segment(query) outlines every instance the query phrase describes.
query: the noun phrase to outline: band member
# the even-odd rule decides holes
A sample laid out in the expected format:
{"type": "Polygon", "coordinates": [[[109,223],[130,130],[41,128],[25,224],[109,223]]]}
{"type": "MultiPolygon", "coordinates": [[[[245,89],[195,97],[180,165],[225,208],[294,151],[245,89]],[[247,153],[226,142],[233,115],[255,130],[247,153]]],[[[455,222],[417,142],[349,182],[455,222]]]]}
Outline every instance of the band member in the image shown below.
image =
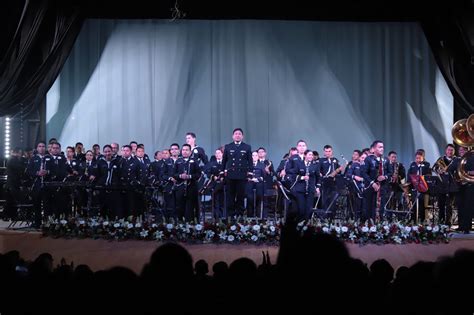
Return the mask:
{"type": "Polygon", "coordinates": [[[143,210],[137,202],[136,194],[139,189],[141,184],[140,179],[140,168],[138,160],[132,156],[132,149],[130,145],[124,145],[122,148],[122,157],[119,162],[120,180],[121,184],[124,189],[122,192],[122,198],[124,206],[124,215],[126,216],[131,215],[135,217],[141,215],[141,211],[143,210]]]}
{"type": "MultiPolygon", "coordinates": [[[[61,153],[61,145],[57,142],[52,144],[51,148],[52,156],[52,166],[50,172],[51,180],[57,182],[63,182],[67,181],[69,177],[73,175],[73,171],[72,167],[68,164],[65,157],[61,153]]],[[[71,214],[72,207],[71,205],[70,190],[66,187],[53,187],[49,190],[52,195],[53,199],[52,205],[53,211],[57,218],[63,214],[67,217],[71,214]]]]}
{"type": "Polygon", "coordinates": [[[247,216],[252,217],[256,216],[258,211],[257,210],[259,207],[261,212],[263,210],[261,206],[263,201],[264,189],[264,185],[265,167],[264,163],[259,160],[258,152],[254,151],[252,154],[252,159],[253,161],[252,166],[252,170],[251,174],[248,179],[246,186],[247,208],[247,216]]]}
{"type": "Polygon", "coordinates": [[[79,162],[79,163],[84,161],[85,159],[85,155],[83,152],[83,145],[81,142],[77,142],[75,145],[74,152],[74,159],[79,162]]]}
{"type": "Polygon", "coordinates": [[[52,159],[50,155],[46,153],[46,142],[39,141],[36,147],[36,154],[30,161],[27,168],[27,173],[33,179],[32,191],[32,195],[34,211],[34,222],[33,227],[40,228],[42,221],[42,210],[44,210],[44,216],[46,217],[52,214],[51,203],[51,195],[43,183],[50,180],[50,171],[52,167],[52,159]]]}
{"type": "Polygon", "coordinates": [[[5,209],[4,213],[6,218],[15,220],[17,216],[17,204],[21,203],[22,196],[20,187],[22,183],[21,182],[25,172],[25,168],[23,163],[21,159],[21,149],[17,147],[12,150],[10,157],[6,163],[6,173],[7,175],[5,187],[6,189],[6,200],[5,209]]]}
{"type": "Polygon", "coordinates": [[[119,150],[120,152],[120,145],[117,143],[111,143],[111,145],[110,145],[112,149],[112,158],[115,158],[113,159],[120,157],[119,150]]]}
{"type": "MultiPolygon", "coordinates": [[[[411,163],[407,173],[407,178],[409,178],[413,185],[416,191],[416,195],[418,200],[417,205],[418,208],[414,210],[414,212],[418,209],[419,219],[423,222],[425,219],[425,209],[424,198],[427,188],[423,183],[422,176],[431,174],[430,164],[424,160],[424,152],[419,150],[415,153],[415,161],[411,163]]],[[[415,213],[413,215],[413,219],[416,219],[415,213]]]]}
{"type": "Polygon", "coordinates": [[[145,192],[145,188],[149,181],[149,173],[150,161],[148,157],[145,153],[144,145],[138,145],[136,151],[136,155],[135,157],[138,162],[138,168],[139,172],[138,174],[139,188],[135,190],[135,203],[137,210],[137,212],[141,214],[145,213],[146,207],[145,192]]]}
{"type": "Polygon", "coordinates": [[[75,159],[75,148],[70,146],[69,145],[66,149],[66,162],[71,169],[72,171],[72,175],[70,179],[71,180],[77,180],[81,170],[81,162],[75,159]]]}
{"type": "Polygon", "coordinates": [[[216,219],[225,217],[224,190],[225,188],[223,184],[224,165],[222,164],[223,153],[222,149],[217,149],[215,152],[215,160],[210,161],[206,166],[205,172],[208,177],[210,182],[208,183],[211,194],[213,210],[213,214],[216,219]]]}
{"type": "Polygon", "coordinates": [[[191,146],[187,144],[183,144],[181,151],[181,158],[178,159],[175,164],[174,177],[176,181],[175,183],[176,199],[176,209],[178,220],[184,219],[187,222],[193,221],[198,222],[199,220],[199,215],[198,194],[197,181],[202,173],[197,161],[190,158],[191,154],[191,146]]]}
{"type": "Polygon", "coordinates": [[[132,150],[131,155],[132,153],[132,157],[134,157],[136,154],[136,150],[138,146],[138,143],[135,141],[131,141],[130,144],[129,144],[132,150]]]}
{"type": "Polygon", "coordinates": [[[164,164],[162,151],[156,151],[154,155],[154,161],[150,163],[148,173],[149,171],[150,184],[155,185],[159,183],[161,176],[161,174],[162,168],[164,164]]]}
{"type": "Polygon", "coordinates": [[[353,162],[359,162],[360,157],[362,153],[361,151],[356,149],[355,151],[354,149],[351,160],[347,165],[344,171],[344,174],[342,174],[346,177],[348,171],[351,167],[353,162]]]}
{"type": "MultiPolygon", "coordinates": [[[[323,177],[322,180],[322,198],[323,206],[328,212],[332,210],[332,205],[334,204],[334,200],[336,193],[336,175],[340,173],[343,169],[336,158],[333,157],[333,149],[331,145],[324,145],[324,158],[320,158],[320,163],[321,173],[323,177]]],[[[331,217],[333,214],[331,211],[331,217]]]]}
{"type": "Polygon", "coordinates": [[[273,188],[273,177],[275,172],[273,167],[273,163],[269,160],[266,158],[267,154],[266,149],[262,147],[261,147],[256,151],[258,152],[258,156],[259,162],[263,164],[264,166],[264,192],[273,188]]]}
{"type": "Polygon", "coordinates": [[[244,211],[244,206],[245,188],[248,174],[251,173],[252,167],[252,153],[250,145],[243,142],[243,132],[241,128],[237,128],[233,130],[233,142],[225,146],[223,158],[224,170],[226,178],[226,184],[228,191],[227,197],[228,197],[227,205],[228,215],[232,217],[235,215],[242,216],[244,211]]]}
{"type": "Polygon", "coordinates": [[[178,143],[173,143],[170,147],[169,151],[163,150],[164,165],[163,165],[161,178],[163,187],[163,195],[165,204],[164,211],[165,218],[168,219],[172,217],[176,218],[176,205],[175,192],[173,188],[176,181],[174,177],[175,173],[175,164],[179,157],[180,151],[178,143]],[[166,158],[168,155],[169,152],[170,154],[169,158],[166,158]]]}
{"type": "Polygon", "coordinates": [[[284,155],[282,160],[281,160],[279,165],[276,171],[276,174],[277,180],[281,181],[283,185],[289,189],[291,185],[290,181],[286,181],[286,166],[288,162],[290,157],[294,155],[298,152],[296,147],[291,147],[293,148],[290,148],[289,152],[284,155]]]}
{"type": "Polygon", "coordinates": [[[92,151],[94,156],[94,160],[96,161],[100,159],[102,156],[100,152],[100,145],[98,144],[94,144],[92,147],[92,151]]]}
{"type": "MultiPolygon", "coordinates": [[[[112,218],[124,218],[125,216],[121,193],[118,188],[121,184],[120,177],[120,158],[114,158],[114,154],[111,145],[104,145],[103,150],[103,157],[97,163],[97,186],[103,188],[99,191],[100,209],[102,216],[108,216],[112,218]]],[[[86,154],[86,160],[93,156],[89,150],[86,154]],[[89,152],[90,152],[90,157],[88,158],[89,152]]]]}
{"type": "Polygon", "coordinates": [[[142,143],[137,145],[137,150],[141,148],[143,152],[142,155],[142,159],[144,160],[145,164],[149,166],[149,165],[151,162],[149,157],[147,153],[146,155],[145,148],[144,144],[142,144],[142,143]]]}
{"type": "Polygon", "coordinates": [[[455,195],[458,188],[453,177],[447,171],[450,164],[454,161],[455,157],[455,148],[453,144],[448,144],[445,148],[445,155],[439,158],[434,164],[432,170],[437,173],[440,179],[440,193],[436,196],[438,197],[439,217],[440,222],[450,224],[451,220],[452,212],[452,205],[454,201],[455,195]]]}
{"type": "Polygon", "coordinates": [[[296,201],[297,214],[296,216],[298,221],[309,219],[311,215],[314,204],[315,193],[319,193],[320,181],[319,183],[320,174],[319,163],[313,163],[314,156],[312,151],[307,149],[306,142],[303,140],[299,140],[297,144],[298,154],[290,157],[287,167],[287,172],[292,180],[291,191],[296,201]]]}
{"type": "Polygon", "coordinates": [[[389,209],[396,210],[403,210],[403,191],[400,185],[406,181],[406,171],[404,165],[398,161],[398,156],[396,151],[390,151],[388,155],[389,160],[390,164],[389,164],[392,175],[390,179],[390,196],[389,209]]]}
{"type": "Polygon", "coordinates": [[[208,160],[207,154],[206,156],[204,149],[196,144],[196,137],[195,133],[191,132],[187,132],[185,137],[186,143],[186,144],[190,145],[192,154],[191,154],[190,158],[191,158],[198,162],[199,165],[204,164],[202,165],[206,165],[209,161],[208,160]]]}
{"type": "Polygon", "coordinates": [[[378,210],[380,218],[383,217],[382,194],[382,187],[392,175],[391,172],[388,159],[384,158],[384,145],[382,141],[376,139],[370,147],[374,154],[366,157],[363,165],[361,168],[361,174],[364,179],[365,186],[364,197],[363,221],[370,219],[375,220],[377,215],[376,210],[378,210]]]}
{"type": "Polygon", "coordinates": [[[352,160],[350,165],[345,173],[345,176],[349,183],[350,199],[351,201],[352,211],[355,219],[360,219],[362,216],[363,194],[365,186],[364,183],[364,179],[361,173],[362,172],[361,168],[367,155],[365,153],[361,153],[358,160],[352,160]]]}

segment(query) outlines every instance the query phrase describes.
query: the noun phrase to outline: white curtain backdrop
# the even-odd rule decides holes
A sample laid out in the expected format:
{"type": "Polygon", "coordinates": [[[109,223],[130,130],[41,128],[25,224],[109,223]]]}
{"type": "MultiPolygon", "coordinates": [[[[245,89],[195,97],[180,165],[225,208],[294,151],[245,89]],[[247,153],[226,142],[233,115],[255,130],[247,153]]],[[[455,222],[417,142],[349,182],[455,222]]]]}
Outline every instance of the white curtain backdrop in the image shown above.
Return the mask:
{"type": "Polygon", "coordinates": [[[397,150],[405,163],[411,161],[417,148],[426,148],[428,160],[433,161],[443,150],[447,142],[451,141],[450,132],[453,116],[453,99],[439,71],[420,27],[414,23],[374,23],[235,20],[231,21],[159,20],[89,20],[85,24],[70,56],[47,98],[47,137],[57,137],[64,146],[80,141],[88,147],[95,143],[104,144],[112,142],[123,144],[134,140],[144,143],[149,154],[174,142],[184,143],[184,134],[190,130],[197,134],[199,144],[212,154],[215,148],[231,141],[232,128],[239,127],[244,129],[246,140],[254,148],[265,146],[272,159],[277,160],[300,138],[307,140],[309,148],[322,152],[324,144],[332,144],[338,157],[341,152],[349,159],[353,149],[366,147],[375,139],[383,139],[387,150],[397,150]]]}

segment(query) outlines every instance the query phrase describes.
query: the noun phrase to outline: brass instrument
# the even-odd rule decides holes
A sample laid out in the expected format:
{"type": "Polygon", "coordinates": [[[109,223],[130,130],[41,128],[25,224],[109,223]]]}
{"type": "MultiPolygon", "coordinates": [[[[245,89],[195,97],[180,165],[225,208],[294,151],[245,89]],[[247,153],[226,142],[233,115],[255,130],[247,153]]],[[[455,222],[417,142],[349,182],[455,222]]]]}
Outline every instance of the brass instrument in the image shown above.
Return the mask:
{"type": "Polygon", "coordinates": [[[468,148],[468,150],[461,159],[458,166],[457,171],[457,178],[463,183],[474,183],[474,175],[471,173],[465,170],[465,166],[470,158],[474,158],[474,150],[471,148],[474,147],[474,114],[472,114],[466,119],[462,119],[458,121],[453,125],[452,130],[452,134],[454,142],[459,145],[468,148]]]}
{"type": "Polygon", "coordinates": [[[391,182],[395,184],[399,183],[398,182],[399,166],[400,163],[396,162],[395,161],[395,166],[393,176],[392,174],[391,182]]]}
{"type": "Polygon", "coordinates": [[[407,209],[411,209],[413,206],[413,204],[411,198],[410,189],[411,183],[404,183],[406,184],[401,184],[400,186],[403,192],[402,194],[406,204],[407,208],[407,209]]]}

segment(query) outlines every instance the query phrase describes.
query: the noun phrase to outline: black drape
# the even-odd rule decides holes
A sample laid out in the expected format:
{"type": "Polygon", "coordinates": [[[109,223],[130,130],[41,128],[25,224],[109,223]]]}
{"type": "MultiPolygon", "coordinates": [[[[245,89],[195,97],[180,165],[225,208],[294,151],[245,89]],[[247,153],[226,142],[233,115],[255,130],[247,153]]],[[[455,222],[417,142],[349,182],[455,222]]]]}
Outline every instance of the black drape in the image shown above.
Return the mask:
{"type": "Polygon", "coordinates": [[[49,89],[54,82],[69,54],[80,31],[84,18],[79,6],[70,6],[67,1],[39,0],[27,0],[23,2],[17,1],[16,7],[13,1],[7,1],[8,5],[2,5],[8,10],[2,10],[0,18],[5,18],[10,22],[16,18],[16,26],[8,28],[2,37],[2,47],[0,51],[0,116],[17,114],[22,107],[24,114],[39,107],[49,89]],[[22,6],[21,11],[18,6],[22,6]]]}

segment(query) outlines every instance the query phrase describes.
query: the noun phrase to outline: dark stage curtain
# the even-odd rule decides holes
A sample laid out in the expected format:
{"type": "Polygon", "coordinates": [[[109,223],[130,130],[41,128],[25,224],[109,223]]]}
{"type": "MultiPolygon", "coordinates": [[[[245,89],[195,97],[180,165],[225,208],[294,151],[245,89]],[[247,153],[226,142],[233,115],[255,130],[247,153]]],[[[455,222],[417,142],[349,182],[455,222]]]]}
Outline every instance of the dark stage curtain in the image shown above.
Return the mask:
{"type": "Polygon", "coordinates": [[[7,24],[0,38],[0,116],[17,114],[22,109],[24,114],[38,108],[43,103],[47,92],[59,74],[81,29],[84,19],[79,6],[71,6],[68,1],[39,0],[33,1],[7,1],[1,4],[0,19],[7,24]]]}

